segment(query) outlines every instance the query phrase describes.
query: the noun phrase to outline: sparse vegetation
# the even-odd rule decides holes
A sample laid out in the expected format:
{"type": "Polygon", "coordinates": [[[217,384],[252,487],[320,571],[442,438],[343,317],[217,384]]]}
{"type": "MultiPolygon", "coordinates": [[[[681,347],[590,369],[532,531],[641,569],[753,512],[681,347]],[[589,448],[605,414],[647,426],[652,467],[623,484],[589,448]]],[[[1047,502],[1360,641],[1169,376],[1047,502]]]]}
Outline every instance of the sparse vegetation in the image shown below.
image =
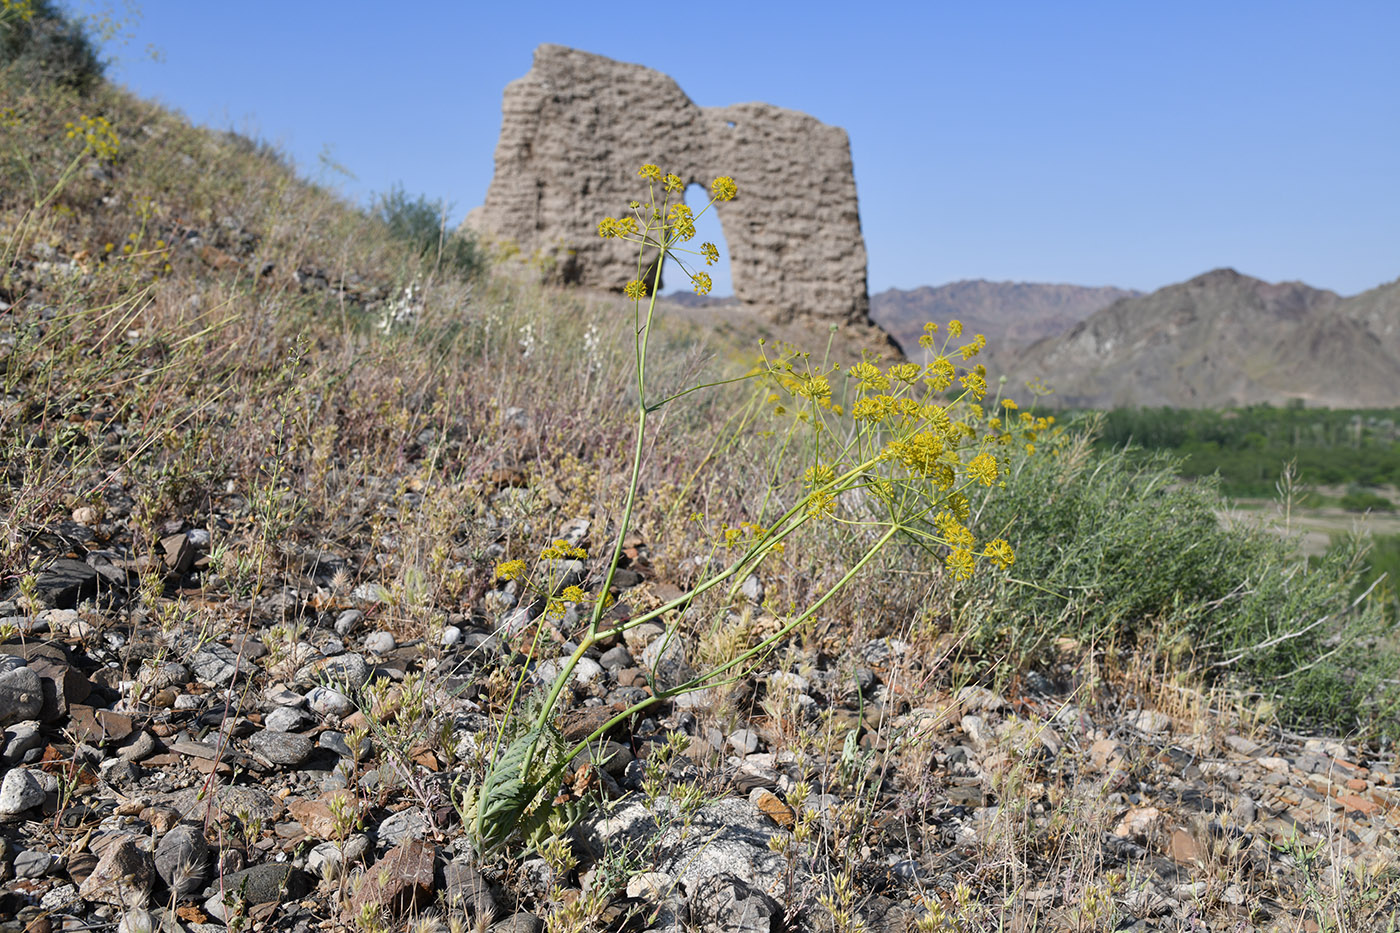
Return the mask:
{"type": "MultiPolygon", "coordinates": [[[[183,751],[142,774],[93,728],[45,729],[42,756],[10,770],[54,774],[58,811],[5,824],[8,841],[65,853],[32,882],[51,893],[116,819],[154,837],[158,807],[112,815],[119,779],[189,792],[230,927],[281,929],[283,917],[367,929],[485,929],[498,911],[536,911],[552,930],[642,928],[676,912],[691,865],[734,841],[724,820],[738,819],[778,881],[763,902],[788,929],[1110,930],[1165,910],[1199,924],[1379,930],[1400,904],[1383,810],[1393,779],[1380,755],[1394,738],[1396,654],[1352,540],[1310,566],[1286,540],[1219,524],[1216,486],[1184,483],[1176,460],[1096,447],[1094,426],[1048,419],[988,390],[966,354],[930,331],[928,364],[812,357],[751,342],[721,343],[633,289],[635,302],[534,285],[442,229],[439,205],[398,192],[366,212],[300,179],[264,144],[187,124],[100,81],[37,80],[22,56],[0,65],[0,599],[4,648],[52,641],[96,685],[91,701],[183,751]],[[367,897],[395,880],[365,829],[395,819],[463,872],[452,890],[474,904],[367,897]],[[319,889],[256,904],[250,879],[222,885],[245,863],[317,872],[319,889]],[[103,580],[57,610],[46,570],[83,557],[103,580]],[[298,722],[283,741],[315,764],[284,766],[265,755],[274,711],[298,722]],[[1241,777],[1267,766],[1272,796],[1237,807],[1241,777]],[[1345,737],[1295,742],[1301,727],[1345,737]]],[[[688,227],[662,196],[661,240],[688,227]]],[[[193,924],[219,899],[179,902],[193,924]]],[[[162,908],[128,913],[131,930],[162,908]]]]}

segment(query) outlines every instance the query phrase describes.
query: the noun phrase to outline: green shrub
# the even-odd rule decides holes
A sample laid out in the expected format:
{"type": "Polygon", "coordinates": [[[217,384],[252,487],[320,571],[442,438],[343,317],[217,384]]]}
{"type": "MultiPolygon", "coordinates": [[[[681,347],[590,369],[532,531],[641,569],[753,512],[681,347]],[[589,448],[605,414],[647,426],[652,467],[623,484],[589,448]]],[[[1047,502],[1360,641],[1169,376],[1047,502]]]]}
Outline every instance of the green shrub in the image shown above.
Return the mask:
{"type": "Polygon", "coordinates": [[[408,245],[417,255],[437,268],[468,278],[476,277],[485,270],[487,258],[471,235],[458,231],[448,231],[445,226],[446,207],[442,200],[430,200],[421,194],[416,198],[408,197],[401,186],[395,186],[389,193],[375,198],[372,214],[387,225],[392,235],[408,245]]]}
{"type": "Polygon", "coordinates": [[[1395,505],[1389,499],[1384,496],[1357,486],[1352,486],[1341,498],[1339,504],[1345,510],[1355,512],[1380,511],[1395,511],[1395,505]]]}
{"type": "Polygon", "coordinates": [[[50,0],[0,0],[0,63],[23,83],[56,83],[82,93],[90,91],[103,77],[104,67],[98,57],[96,47],[82,26],[69,18],[50,0]]]}
{"type": "Polygon", "coordinates": [[[1257,528],[1223,526],[1217,516],[1225,505],[1213,481],[1183,482],[1173,457],[1127,450],[1095,451],[1089,439],[1092,429],[1079,428],[1079,436],[1053,456],[1020,457],[1007,480],[1007,494],[980,503],[980,527],[1018,542],[1015,579],[988,577],[973,582],[983,596],[974,623],[974,644],[1023,664],[1032,663],[1058,635],[1128,647],[1153,639],[1181,664],[1217,682],[1224,679],[1247,695],[1276,704],[1284,721],[1343,730],[1385,728],[1382,719],[1400,697],[1388,679],[1398,666],[1396,651],[1380,642],[1384,612],[1374,600],[1352,604],[1363,568],[1361,544],[1354,541],[1309,566],[1294,542],[1257,528]]]}

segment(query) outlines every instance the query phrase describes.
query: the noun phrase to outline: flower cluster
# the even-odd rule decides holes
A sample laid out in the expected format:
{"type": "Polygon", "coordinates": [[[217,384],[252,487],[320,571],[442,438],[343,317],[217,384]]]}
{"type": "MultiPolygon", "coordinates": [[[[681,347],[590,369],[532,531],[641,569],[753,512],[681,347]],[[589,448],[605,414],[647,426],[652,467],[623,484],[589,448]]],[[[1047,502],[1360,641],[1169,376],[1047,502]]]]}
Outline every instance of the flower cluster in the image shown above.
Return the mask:
{"type": "Polygon", "coordinates": [[[100,160],[110,162],[114,160],[120,149],[120,140],[110,122],[103,116],[81,116],[77,122],[69,122],[64,125],[67,131],[66,138],[83,140],[86,150],[100,160]]]}
{"type": "Polygon", "coordinates": [[[768,399],[775,415],[791,414],[817,428],[817,455],[802,475],[802,513],[808,520],[831,518],[847,523],[861,521],[834,508],[845,489],[862,488],[889,511],[881,523],[897,525],[925,546],[936,549],[951,580],[969,579],[980,559],[1006,570],[1016,561],[1011,545],[1001,537],[982,544],[969,526],[971,487],[1004,487],[1012,464],[1008,447],[1019,440],[1031,454],[1038,431],[1049,430],[1054,420],[1022,411],[1014,399],[995,399],[990,417],[981,404],[988,390],[985,366],[964,364],[983,350],[987,341],[980,333],[953,350],[947,341],[962,334],[962,323],[953,320],[941,333],[937,324],[926,325],[924,346],[936,353],[924,364],[904,361],[882,366],[867,358],[844,369],[798,372],[789,358],[767,363],[764,373],[772,387],[768,399]],[[823,446],[823,438],[849,438],[838,446],[823,446]],[[850,419],[843,428],[835,419],[850,419]],[[934,335],[943,336],[941,348],[934,335]]]}
{"type": "MultiPolygon", "coordinates": [[[[672,201],[672,197],[684,195],[685,182],[678,174],[664,173],[657,164],[648,163],[641,166],[637,174],[648,181],[650,194],[647,204],[636,201],[629,202],[630,216],[601,218],[597,226],[599,236],[606,239],[619,239],[638,244],[645,251],[654,249],[662,252],[663,256],[676,261],[691,280],[695,293],[708,296],[714,281],[708,273],[688,268],[682,253],[697,256],[710,266],[719,260],[719,249],[711,242],[702,243],[698,251],[680,246],[695,238],[698,214],[681,200],[672,201]],[[661,190],[659,203],[657,197],[658,183],[661,190]]],[[[715,202],[732,200],[737,194],[737,185],[731,177],[721,176],[711,183],[712,199],[699,213],[704,214],[715,202]]],[[[646,283],[635,278],[624,286],[623,293],[634,301],[640,301],[650,294],[646,283]]]]}

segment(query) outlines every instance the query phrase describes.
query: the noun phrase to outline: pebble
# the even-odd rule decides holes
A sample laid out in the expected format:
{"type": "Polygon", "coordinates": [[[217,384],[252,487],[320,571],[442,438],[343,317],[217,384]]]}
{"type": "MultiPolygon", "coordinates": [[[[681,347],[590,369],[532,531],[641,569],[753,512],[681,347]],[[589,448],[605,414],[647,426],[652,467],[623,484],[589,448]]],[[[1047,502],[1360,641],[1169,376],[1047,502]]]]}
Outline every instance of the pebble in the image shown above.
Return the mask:
{"type": "Polygon", "coordinates": [[[207,877],[208,857],[208,845],[203,835],[197,827],[188,824],[177,826],[167,832],[161,839],[155,850],[154,864],[157,871],[177,900],[194,894],[202,888],[207,877]]]}
{"type": "Polygon", "coordinates": [[[45,791],[38,777],[31,771],[21,768],[15,768],[6,773],[0,785],[0,819],[14,817],[42,804],[45,798],[45,791]]]}
{"type": "Polygon", "coordinates": [[[342,718],[350,714],[356,708],[351,700],[344,694],[337,690],[328,687],[318,686],[311,689],[306,695],[306,700],[311,709],[323,716],[331,716],[342,718]]]}
{"type": "Polygon", "coordinates": [[[37,719],[43,707],[43,690],[41,678],[35,670],[26,666],[0,672],[0,726],[7,726],[12,723],[37,719]]]}
{"type": "Polygon", "coordinates": [[[273,763],[286,767],[296,767],[302,764],[309,758],[315,747],[311,739],[297,733],[272,730],[264,730],[252,736],[249,742],[254,751],[273,763]]]}
{"type": "Polygon", "coordinates": [[[372,633],[365,638],[364,644],[367,651],[380,656],[387,655],[397,647],[396,639],[392,633],[381,630],[372,633]]]}
{"type": "Polygon", "coordinates": [[[290,706],[279,706],[265,715],[264,724],[267,729],[277,732],[290,732],[301,728],[308,723],[308,715],[300,709],[290,706]]]}
{"type": "Polygon", "coordinates": [[[345,609],[338,614],[333,625],[334,631],[341,636],[346,636],[352,633],[356,627],[365,619],[365,613],[358,609],[345,609]]]}

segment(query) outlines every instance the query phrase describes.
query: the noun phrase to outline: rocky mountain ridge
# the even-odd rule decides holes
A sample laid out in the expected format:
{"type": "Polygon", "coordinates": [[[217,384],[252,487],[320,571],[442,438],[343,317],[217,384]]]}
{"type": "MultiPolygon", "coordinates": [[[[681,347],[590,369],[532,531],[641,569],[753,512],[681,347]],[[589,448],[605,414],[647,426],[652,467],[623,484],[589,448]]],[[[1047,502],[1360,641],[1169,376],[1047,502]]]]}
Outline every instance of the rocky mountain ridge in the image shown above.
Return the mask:
{"type": "Polygon", "coordinates": [[[1270,283],[1224,267],[1149,294],[1120,299],[1061,334],[1042,338],[1006,364],[1004,371],[1022,379],[1038,378],[1055,389],[1054,402],[1069,407],[1173,406],[1182,407],[1234,406],[1301,399],[1305,404],[1332,407],[1386,407],[1400,395],[1400,281],[1348,298],[1298,282],[1270,283]]]}
{"type": "Polygon", "coordinates": [[[907,289],[892,288],[871,296],[871,317],[908,352],[913,351],[927,321],[944,322],[952,318],[961,320],[968,331],[985,333],[996,350],[1027,345],[1040,339],[1063,333],[1084,319],[1121,298],[1140,296],[1141,292],[1113,287],[1089,287],[1076,285],[1017,282],[995,282],[978,279],[907,289]]]}

